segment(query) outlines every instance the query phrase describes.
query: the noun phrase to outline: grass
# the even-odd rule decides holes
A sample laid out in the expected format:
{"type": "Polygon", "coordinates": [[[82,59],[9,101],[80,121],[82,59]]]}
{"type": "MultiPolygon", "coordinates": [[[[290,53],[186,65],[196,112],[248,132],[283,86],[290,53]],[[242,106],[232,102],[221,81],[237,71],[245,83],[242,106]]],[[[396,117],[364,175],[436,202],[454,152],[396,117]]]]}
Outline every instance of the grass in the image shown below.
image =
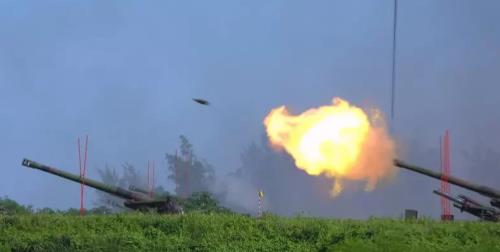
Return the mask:
{"type": "Polygon", "coordinates": [[[388,219],[352,220],[344,220],[301,217],[288,218],[272,216],[266,216],[262,219],[230,214],[190,214],[182,216],[170,216],[138,214],[74,216],[51,214],[47,215],[35,214],[27,215],[0,216],[0,251],[500,251],[500,225],[495,223],[473,222],[457,222],[445,223],[429,220],[404,221],[388,219]]]}

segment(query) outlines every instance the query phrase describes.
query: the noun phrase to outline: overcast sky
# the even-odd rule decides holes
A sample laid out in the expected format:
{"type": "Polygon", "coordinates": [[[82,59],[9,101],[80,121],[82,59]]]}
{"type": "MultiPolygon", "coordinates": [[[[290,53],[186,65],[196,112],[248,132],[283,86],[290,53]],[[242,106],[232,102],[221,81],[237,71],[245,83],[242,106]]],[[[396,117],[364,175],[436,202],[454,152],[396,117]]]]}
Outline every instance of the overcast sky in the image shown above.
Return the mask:
{"type": "MultiPolygon", "coordinates": [[[[79,185],[20,166],[22,159],[27,158],[77,173],[78,167],[76,138],[88,134],[90,139],[88,177],[98,178],[97,169],[107,163],[116,167],[127,161],[145,171],[147,160],[155,160],[160,164],[158,181],[167,187],[164,158],[165,152],[174,152],[182,133],[194,144],[196,153],[215,166],[217,174],[225,174],[241,166],[240,152],[253,141],[259,142],[264,130],[262,120],[272,108],[287,104],[295,114],[312,107],[328,104],[335,95],[361,106],[375,106],[389,114],[392,58],[393,1],[74,1],[16,1],[2,0],[0,8],[0,196],[7,196],[24,204],[62,208],[79,207],[79,185]],[[193,96],[210,100],[212,106],[204,107],[192,102],[193,96]]],[[[485,156],[479,164],[471,165],[464,156],[464,151],[484,150],[496,155],[500,147],[499,81],[500,77],[500,1],[440,0],[400,1],[398,13],[396,114],[392,132],[409,160],[438,169],[438,142],[445,129],[451,129],[452,174],[499,188],[500,167],[485,156]]],[[[412,183],[406,190],[433,204],[427,214],[439,212],[439,199],[430,192],[439,187],[439,182],[403,171],[387,190],[398,191],[398,185],[412,183]]],[[[407,201],[394,204],[399,208],[419,206],[407,201]]]]}

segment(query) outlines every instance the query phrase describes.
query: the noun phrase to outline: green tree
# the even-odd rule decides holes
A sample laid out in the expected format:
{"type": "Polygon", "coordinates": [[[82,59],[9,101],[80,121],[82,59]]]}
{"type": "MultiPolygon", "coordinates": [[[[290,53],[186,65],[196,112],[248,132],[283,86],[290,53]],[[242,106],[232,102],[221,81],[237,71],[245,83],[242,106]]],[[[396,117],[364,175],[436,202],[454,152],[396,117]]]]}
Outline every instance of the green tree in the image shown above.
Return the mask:
{"type": "MultiPolygon", "coordinates": [[[[98,198],[94,204],[97,206],[104,206],[109,208],[114,211],[118,211],[122,210],[123,203],[123,199],[120,198],[99,190],[96,191],[98,198]]],[[[97,169],[103,183],[108,185],[119,186],[120,182],[120,177],[118,173],[117,173],[115,169],[106,164],[104,169],[97,169]]]]}
{"type": "Polygon", "coordinates": [[[180,153],[166,154],[166,158],[170,175],[167,177],[175,182],[175,193],[180,196],[187,197],[195,192],[206,192],[211,191],[215,182],[215,175],[213,167],[203,159],[198,158],[194,153],[193,147],[185,136],[181,135],[180,138],[180,153]]]}
{"type": "Polygon", "coordinates": [[[57,212],[52,209],[47,207],[44,208],[40,209],[39,209],[35,212],[38,214],[54,214],[57,212]]]}
{"type": "Polygon", "coordinates": [[[113,213],[113,210],[105,206],[98,206],[100,207],[90,209],[87,211],[85,212],[88,214],[100,215],[105,214],[109,214],[113,213]]]}
{"type": "Polygon", "coordinates": [[[128,188],[131,184],[142,189],[146,189],[147,191],[147,179],[145,175],[137,170],[134,166],[128,163],[125,163],[122,167],[123,174],[119,181],[119,185],[124,188],[128,188]]]}
{"type": "Polygon", "coordinates": [[[28,206],[24,206],[11,199],[7,197],[3,198],[0,198],[0,214],[29,214],[34,212],[32,206],[30,205],[28,206]]]}
{"type": "Polygon", "coordinates": [[[219,202],[213,198],[211,194],[207,192],[195,192],[185,201],[184,206],[184,210],[187,212],[192,212],[215,213],[232,213],[229,209],[219,206],[219,202]]]}
{"type": "MultiPolygon", "coordinates": [[[[126,162],[122,167],[122,173],[121,175],[113,168],[107,165],[105,165],[104,169],[98,169],[99,174],[102,182],[108,185],[118,186],[123,188],[127,188],[131,185],[143,189],[147,189],[146,180],[145,176],[138,171],[134,166],[126,162]]],[[[123,205],[124,199],[120,198],[108,193],[102,191],[96,190],[98,197],[97,202],[94,204],[99,207],[105,207],[112,210],[114,212],[126,210],[123,205]]]]}
{"type": "Polygon", "coordinates": [[[61,211],[61,213],[67,215],[71,215],[75,216],[80,215],[80,209],[74,208],[70,208],[65,211],[61,211]]]}

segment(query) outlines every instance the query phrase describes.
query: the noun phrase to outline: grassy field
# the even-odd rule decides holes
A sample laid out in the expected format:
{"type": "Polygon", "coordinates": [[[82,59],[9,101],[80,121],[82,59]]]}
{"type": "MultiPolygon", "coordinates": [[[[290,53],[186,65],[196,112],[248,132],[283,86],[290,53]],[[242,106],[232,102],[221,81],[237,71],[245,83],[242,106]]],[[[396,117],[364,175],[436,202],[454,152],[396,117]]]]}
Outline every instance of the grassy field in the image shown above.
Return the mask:
{"type": "Polygon", "coordinates": [[[181,216],[169,216],[134,214],[84,216],[42,215],[28,215],[0,216],[0,251],[500,251],[500,225],[493,223],[467,222],[442,223],[437,221],[419,220],[410,222],[386,219],[372,219],[365,221],[308,218],[304,217],[286,218],[269,216],[259,219],[238,215],[216,214],[192,214],[181,216]]]}

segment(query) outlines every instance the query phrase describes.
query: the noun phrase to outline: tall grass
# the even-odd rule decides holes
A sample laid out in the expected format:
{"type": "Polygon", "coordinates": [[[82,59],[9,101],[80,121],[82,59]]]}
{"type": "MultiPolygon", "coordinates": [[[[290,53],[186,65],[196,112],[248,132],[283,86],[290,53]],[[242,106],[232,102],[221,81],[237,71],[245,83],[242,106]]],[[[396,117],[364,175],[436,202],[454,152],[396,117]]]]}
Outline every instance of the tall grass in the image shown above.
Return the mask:
{"type": "Polygon", "coordinates": [[[48,215],[38,214],[36,215],[24,215],[0,216],[0,251],[500,251],[500,225],[494,223],[472,222],[457,222],[445,223],[429,220],[404,221],[387,219],[372,219],[365,221],[311,218],[305,217],[286,218],[268,215],[260,219],[233,214],[191,214],[180,216],[170,216],[150,214],[92,215],[84,217],[50,214],[48,215]]]}

